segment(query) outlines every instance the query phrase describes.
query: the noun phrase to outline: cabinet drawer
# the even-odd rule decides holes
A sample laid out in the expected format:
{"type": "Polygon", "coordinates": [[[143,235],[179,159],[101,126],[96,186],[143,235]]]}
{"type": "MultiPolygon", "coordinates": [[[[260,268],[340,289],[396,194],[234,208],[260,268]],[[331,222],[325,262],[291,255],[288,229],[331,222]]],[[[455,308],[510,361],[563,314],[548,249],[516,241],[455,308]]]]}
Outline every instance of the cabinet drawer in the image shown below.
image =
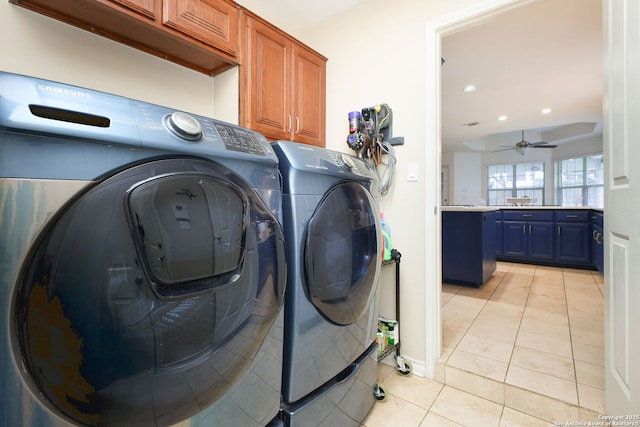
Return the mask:
{"type": "Polygon", "coordinates": [[[535,221],[553,221],[554,217],[553,215],[553,211],[545,210],[536,211],[532,210],[515,210],[511,211],[503,211],[502,216],[503,220],[535,221]]]}
{"type": "Polygon", "coordinates": [[[572,222],[589,222],[589,211],[570,211],[560,210],[555,212],[555,221],[572,222]]]}

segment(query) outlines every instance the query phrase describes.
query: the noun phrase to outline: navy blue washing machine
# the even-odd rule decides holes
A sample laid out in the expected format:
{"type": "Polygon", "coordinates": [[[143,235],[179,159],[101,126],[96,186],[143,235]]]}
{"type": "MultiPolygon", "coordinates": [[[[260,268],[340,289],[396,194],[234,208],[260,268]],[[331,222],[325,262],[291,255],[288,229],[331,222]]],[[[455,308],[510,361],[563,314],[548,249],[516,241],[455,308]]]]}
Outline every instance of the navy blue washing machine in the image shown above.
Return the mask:
{"type": "Polygon", "coordinates": [[[278,416],[280,408],[284,294],[286,282],[286,256],[281,225],[281,190],[277,157],[266,139],[256,132],[219,121],[105,93],[9,73],[0,73],[0,350],[0,425],[39,427],[77,425],[126,426],[158,426],[179,423],[183,426],[263,426],[278,416]]]}
{"type": "Polygon", "coordinates": [[[283,419],[285,426],[359,426],[375,402],[374,392],[377,378],[376,346],[378,292],[381,261],[381,239],[377,199],[379,184],[375,174],[364,161],[350,155],[318,147],[291,142],[278,141],[272,144],[280,162],[280,169],[283,176],[283,224],[288,257],[288,283],[285,295],[285,321],[283,383],[283,419]]]}

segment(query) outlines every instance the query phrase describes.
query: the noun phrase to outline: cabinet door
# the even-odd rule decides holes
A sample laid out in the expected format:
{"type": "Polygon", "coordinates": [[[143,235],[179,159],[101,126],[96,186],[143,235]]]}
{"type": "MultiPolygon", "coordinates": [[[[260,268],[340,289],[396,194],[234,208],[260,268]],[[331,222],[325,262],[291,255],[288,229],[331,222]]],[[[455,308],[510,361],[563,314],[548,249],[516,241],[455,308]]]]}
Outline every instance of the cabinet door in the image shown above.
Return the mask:
{"type": "Polygon", "coordinates": [[[299,142],[324,146],[325,135],[326,61],[313,52],[301,46],[296,46],[294,50],[293,65],[294,74],[292,95],[293,127],[292,140],[299,142]]]}
{"type": "Polygon", "coordinates": [[[590,235],[588,223],[556,223],[556,234],[555,238],[556,260],[558,261],[583,264],[590,264],[590,235]]]}
{"type": "Polygon", "coordinates": [[[599,272],[604,273],[603,238],[603,229],[601,226],[594,224],[592,226],[591,241],[591,245],[593,263],[599,272]]]}
{"type": "Polygon", "coordinates": [[[529,222],[527,225],[529,235],[528,250],[528,254],[530,258],[540,260],[553,260],[554,250],[553,222],[529,222]]]}
{"type": "Polygon", "coordinates": [[[282,139],[289,140],[290,133],[293,126],[293,118],[291,114],[291,55],[292,43],[286,36],[278,32],[256,20],[248,17],[247,21],[249,34],[248,39],[246,72],[248,73],[244,83],[244,117],[243,125],[262,133],[270,139],[282,139]]]}
{"type": "Polygon", "coordinates": [[[523,258],[527,257],[528,252],[527,249],[528,238],[527,227],[527,223],[522,221],[503,221],[502,233],[503,251],[503,257],[514,257],[523,258]]]}
{"type": "Polygon", "coordinates": [[[503,254],[503,227],[502,220],[497,218],[496,223],[495,231],[496,233],[496,256],[501,257],[503,254]]]}
{"type": "Polygon", "coordinates": [[[238,50],[238,10],[233,4],[227,3],[223,0],[163,0],[163,23],[168,26],[229,54],[235,56],[238,50]]]}

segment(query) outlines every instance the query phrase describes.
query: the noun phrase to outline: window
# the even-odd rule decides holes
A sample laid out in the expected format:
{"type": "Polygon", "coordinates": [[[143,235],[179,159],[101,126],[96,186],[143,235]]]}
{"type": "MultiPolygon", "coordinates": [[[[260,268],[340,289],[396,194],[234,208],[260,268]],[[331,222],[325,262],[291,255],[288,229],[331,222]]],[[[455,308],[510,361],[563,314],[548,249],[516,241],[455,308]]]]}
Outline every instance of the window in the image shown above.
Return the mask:
{"type": "Polygon", "coordinates": [[[603,158],[603,154],[567,159],[556,162],[556,204],[563,206],[582,206],[603,207],[604,203],[604,179],[603,158]]]}
{"type": "Polygon", "coordinates": [[[518,197],[531,197],[531,204],[544,205],[544,162],[533,162],[531,163],[522,163],[502,165],[496,165],[488,166],[488,181],[487,185],[488,193],[488,205],[494,206],[501,205],[508,205],[507,198],[518,197]]]}

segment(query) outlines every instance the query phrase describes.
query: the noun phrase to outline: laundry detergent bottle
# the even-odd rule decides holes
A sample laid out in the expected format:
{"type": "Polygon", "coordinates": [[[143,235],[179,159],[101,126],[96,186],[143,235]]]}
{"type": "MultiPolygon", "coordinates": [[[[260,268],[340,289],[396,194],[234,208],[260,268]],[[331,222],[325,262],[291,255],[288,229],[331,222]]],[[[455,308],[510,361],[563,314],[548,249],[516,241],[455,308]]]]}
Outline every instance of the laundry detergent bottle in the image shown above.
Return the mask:
{"type": "Polygon", "coordinates": [[[391,251],[392,247],[391,240],[391,231],[389,225],[384,218],[384,214],[382,212],[380,215],[381,230],[383,247],[382,259],[385,261],[391,260],[391,251]]]}

